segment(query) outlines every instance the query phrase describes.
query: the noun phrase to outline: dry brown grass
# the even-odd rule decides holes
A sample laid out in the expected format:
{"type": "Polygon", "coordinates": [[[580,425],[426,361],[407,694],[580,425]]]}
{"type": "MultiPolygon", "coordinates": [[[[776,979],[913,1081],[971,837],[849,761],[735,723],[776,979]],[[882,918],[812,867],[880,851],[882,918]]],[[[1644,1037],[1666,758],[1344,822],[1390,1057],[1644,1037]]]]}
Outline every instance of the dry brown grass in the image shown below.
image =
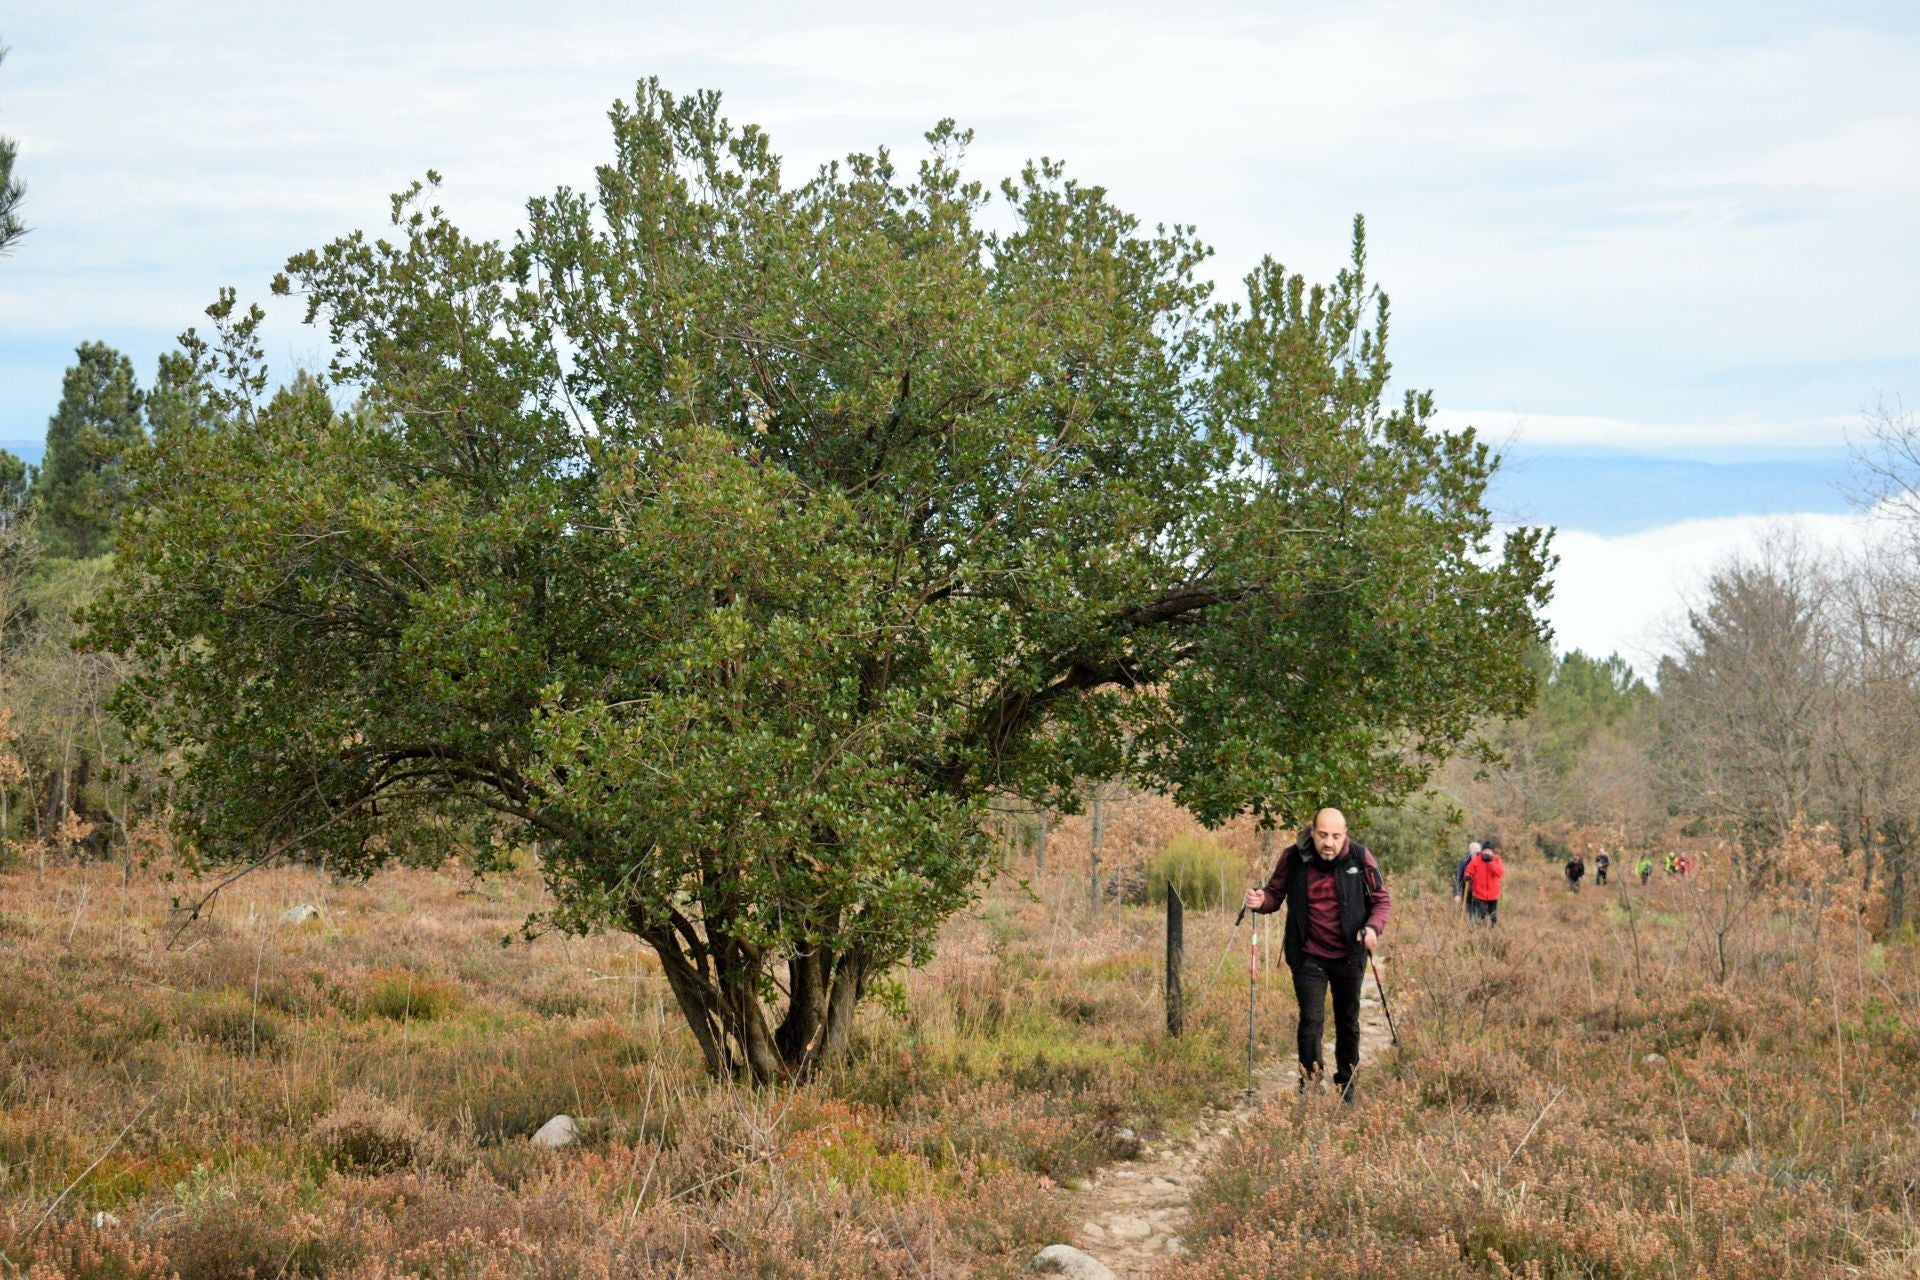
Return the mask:
{"type": "MultiPolygon", "coordinates": [[[[1244,940],[1223,912],[1188,919],[1189,1036],[1170,1043],[1161,1032],[1159,915],[1144,908],[1086,908],[1084,831],[1063,823],[1043,875],[1024,865],[945,931],[937,959],[865,1012],[851,1062],[808,1085],[757,1092],[706,1083],[651,957],[625,937],[503,942],[542,897],[529,873],[477,885],[458,872],[396,871],[365,885],[334,885],[312,870],[278,869],[241,882],[170,951],[167,902],[180,886],[97,866],[0,873],[0,1267],[39,1277],[737,1276],[1014,1277],[1034,1249],[1071,1233],[1056,1186],[1133,1150],[1238,1086],[1244,1066],[1244,940]],[[525,1138],[562,1110],[586,1123],[579,1149],[543,1153],[525,1138]],[[282,928],[279,912],[303,900],[324,908],[318,922],[282,928]]],[[[1168,1276],[1910,1277],[1920,1256],[1912,1199],[1920,1188],[1920,967],[1912,940],[1871,946],[1824,902],[1791,895],[1730,914],[1723,880],[1656,881],[1647,890],[1565,893],[1555,866],[1517,855],[1499,932],[1466,931],[1446,898],[1400,876],[1386,972],[1404,1050],[1365,1071],[1362,1108],[1277,1109],[1233,1146],[1203,1192],[1187,1258],[1168,1276]]],[[[1145,858],[1186,823],[1160,808],[1122,825],[1102,864],[1145,858]]],[[[1261,999],[1261,1053],[1286,1055],[1292,1003],[1277,969],[1261,999]]],[[[1256,879],[1256,835],[1229,833],[1256,879]]]]}
{"type": "Polygon", "coordinates": [[[1206,1187],[1192,1254],[1170,1277],[1620,1277],[1909,1277],[1920,1273],[1920,1227],[1913,1216],[1920,1183],[1920,966],[1912,940],[1874,947],[1857,929],[1813,928],[1811,906],[1790,895],[1757,906],[1725,983],[1698,932],[1715,911],[1712,881],[1664,879],[1628,890],[1641,949],[1637,967],[1626,913],[1616,889],[1567,894],[1556,865],[1515,858],[1499,931],[1466,930],[1443,894],[1402,903],[1392,969],[1404,1051],[1366,1079],[1366,1105],[1356,1113],[1273,1111],[1265,1128],[1239,1142],[1206,1187]]]}
{"type": "Polygon", "coordinates": [[[1191,923],[1189,1035],[1170,1044],[1161,1032],[1158,917],[1143,909],[1107,908],[1090,921],[1080,878],[1059,868],[1025,891],[1010,880],[947,930],[938,961],[866,1012],[851,1062],[807,1085],[758,1092],[708,1083],[652,958],[626,937],[516,939],[543,890],[529,873],[477,885],[458,871],[394,870],[365,885],[333,884],[312,869],[276,869],[244,879],[169,949],[168,901],[182,886],[95,865],[0,873],[0,942],[8,961],[0,1003],[0,1273],[55,1277],[768,1275],[905,1277],[1017,1275],[1032,1251],[1070,1229],[1054,1185],[1128,1152],[1135,1141],[1176,1125],[1239,1081],[1241,1027],[1231,965],[1215,987],[1208,973],[1227,922],[1191,923]],[[583,1120],[583,1145],[560,1154],[532,1149],[526,1138],[557,1111],[583,1120]],[[288,928],[278,916],[299,901],[322,907],[318,920],[288,928]]]}

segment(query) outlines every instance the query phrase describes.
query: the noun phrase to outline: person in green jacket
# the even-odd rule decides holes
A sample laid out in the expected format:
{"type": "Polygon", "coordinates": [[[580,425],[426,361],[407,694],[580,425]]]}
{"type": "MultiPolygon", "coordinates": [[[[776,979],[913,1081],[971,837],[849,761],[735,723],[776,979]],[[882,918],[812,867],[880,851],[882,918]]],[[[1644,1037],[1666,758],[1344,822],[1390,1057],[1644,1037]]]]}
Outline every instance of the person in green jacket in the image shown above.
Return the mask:
{"type": "Polygon", "coordinates": [[[1654,865],[1651,857],[1643,856],[1636,865],[1635,869],[1640,881],[1643,886],[1647,884],[1654,869],[1654,865]]]}

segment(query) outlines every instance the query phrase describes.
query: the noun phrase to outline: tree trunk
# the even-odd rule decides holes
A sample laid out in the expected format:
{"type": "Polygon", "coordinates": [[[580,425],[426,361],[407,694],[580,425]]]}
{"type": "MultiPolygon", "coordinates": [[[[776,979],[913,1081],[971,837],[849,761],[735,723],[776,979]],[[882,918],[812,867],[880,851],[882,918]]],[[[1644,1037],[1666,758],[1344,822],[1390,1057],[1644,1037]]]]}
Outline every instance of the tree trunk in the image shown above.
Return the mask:
{"type": "Polygon", "coordinates": [[[1904,857],[1894,862],[1888,877],[1887,900],[1887,927],[1889,931],[1900,929],[1906,922],[1907,911],[1906,872],[1906,861],[1904,857]]]}
{"type": "Polygon", "coordinates": [[[699,1044],[708,1069],[716,1079],[729,1079],[743,1068],[755,1084],[767,1084],[799,1074],[818,1062],[839,1056],[845,1049],[855,1007],[864,989],[865,961],[855,953],[836,957],[830,948],[819,947],[789,959],[789,1003],[778,1030],[773,1030],[760,992],[767,955],[729,937],[726,933],[676,916],[665,923],[643,916],[637,904],[628,905],[628,928],[656,952],[682,1015],[699,1044]]]}
{"type": "Polygon", "coordinates": [[[816,947],[791,958],[788,965],[789,1007],[775,1035],[775,1043],[783,1062],[792,1065],[802,1062],[825,1015],[827,975],[832,956],[823,949],[816,947]]]}
{"type": "Polygon", "coordinates": [[[1890,932],[1901,928],[1907,921],[1907,869],[1914,855],[1913,825],[1906,818],[1888,818],[1884,829],[1887,840],[1885,864],[1887,916],[1886,929],[1890,932]]]}
{"type": "Polygon", "coordinates": [[[680,937],[668,928],[637,928],[633,931],[655,951],[684,1019],[698,1042],[709,1071],[715,1078],[724,1079],[732,1075],[732,1061],[714,1003],[712,985],[682,950],[680,937]]]}
{"type": "Polygon", "coordinates": [[[825,1024],[814,1062],[833,1062],[843,1057],[847,1050],[857,1004],[864,992],[868,961],[856,948],[844,955],[837,966],[829,999],[825,1024]]]}
{"type": "Polygon", "coordinates": [[[725,939],[715,948],[717,974],[725,998],[720,1011],[722,1022],[737,1047],[754,1083],[767,1085],[787,1075],[758,995],[759,957],[749,949],[725,939]]]}

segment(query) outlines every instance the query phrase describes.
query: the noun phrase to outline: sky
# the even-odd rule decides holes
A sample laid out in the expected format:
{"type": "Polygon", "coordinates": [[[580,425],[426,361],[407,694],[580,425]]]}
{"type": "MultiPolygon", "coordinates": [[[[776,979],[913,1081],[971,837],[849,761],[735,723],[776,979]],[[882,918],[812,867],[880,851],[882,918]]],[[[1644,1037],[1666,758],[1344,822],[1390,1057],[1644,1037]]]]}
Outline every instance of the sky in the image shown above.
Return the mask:
{"type": "MultiPolygon", "coordinates": [[[[1714,564],[1782,522],[1836,548],[1859,538],[1853,447],[1876,416],[1920,401],[1920,242],[1911,232],[1920,174],[1920,4],[1899,2],[1477,3],[883,4],[440,3],[97,3],[13,0],[0,13],[0,131],[18,140],[31,234],[0,265],[0,446],[36,449],[77,343],[104,340],[131,355],[142,377],[224,284],[266,304],[267,283],[289,255],[383,220],[389,195],[433,167],[445,176],[441,202],[468,231],[510,238],[529,196],[587,183],[608,149],[605,109],[650,74],[673,90],[720,89],[730,118],[766,127],[790,177],[878,144],[912,157],[926,128],[948,116],[976,131],[968,167],[991,181],[1044,154],[1151,222],[1191,222],[1217,251],[1209,267],[1226,293],[1266,254],[1317,279],[1342,266],[1355,213],[1367,217],[1371,273],[1390,292],[1396,380],[1435,393],[1444,426],[1475,425],[1506,459],[1489,499],[1503,521],[1555,524],[1562,559],[1550,614],[1559,647],[1622,653],[1645,670],[1671,643],[1684,601],[1714,564]]],[[[325,364],[323,340],[276,303],[266,345],[278,370],[325,364]]]]}

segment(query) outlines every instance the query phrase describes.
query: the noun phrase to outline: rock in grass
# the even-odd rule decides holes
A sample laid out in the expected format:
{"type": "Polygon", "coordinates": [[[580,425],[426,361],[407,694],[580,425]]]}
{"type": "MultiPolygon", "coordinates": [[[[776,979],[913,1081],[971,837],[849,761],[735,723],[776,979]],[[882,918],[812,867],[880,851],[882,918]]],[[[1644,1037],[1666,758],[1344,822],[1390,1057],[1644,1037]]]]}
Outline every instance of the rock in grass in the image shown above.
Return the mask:
{"type": "Polygon", "coordinates": [[[1054,1244],[1041,1250],[1032,1258],[1031,1269],[1042,1273],[1062,1275],[1072,1280],[1116,1280],[1115,1274],[1111,1269],[1094,1257],[1068,1245],[1054,1244]]]}
{"type": "Polygon", "coordinates": [[[1663,1065],[1668,1061],[1665,1056],[1656,1052],[1651,1052],[1642,1057],[1642,1066],[1655,1067],[1663,1065]]]}
{"type": "Polygon", "coordinates": [[[121,1226],[121,1220],[116,1216],[106,1211],[99,1211],[91,1216],[91,1224],[94,1229],[103,1231],[117,1228],[121,1226]]]}
{"type": "Polygon", "coordinates": [[[297,926],[319,918],[321,913],[318,907],[312,904],[304,903],[291,907],[280,916],[280,924],[287,926],[297,926]]]}
{"type": "Polygon", "coordinates": [[[559,1149],[577,1144],[580,1138],[579,1126],[573,1118],[564,1114],[554,1116],[537,1130],[530,1140],[533,1146],[551,1149],[559,1149]]]}

